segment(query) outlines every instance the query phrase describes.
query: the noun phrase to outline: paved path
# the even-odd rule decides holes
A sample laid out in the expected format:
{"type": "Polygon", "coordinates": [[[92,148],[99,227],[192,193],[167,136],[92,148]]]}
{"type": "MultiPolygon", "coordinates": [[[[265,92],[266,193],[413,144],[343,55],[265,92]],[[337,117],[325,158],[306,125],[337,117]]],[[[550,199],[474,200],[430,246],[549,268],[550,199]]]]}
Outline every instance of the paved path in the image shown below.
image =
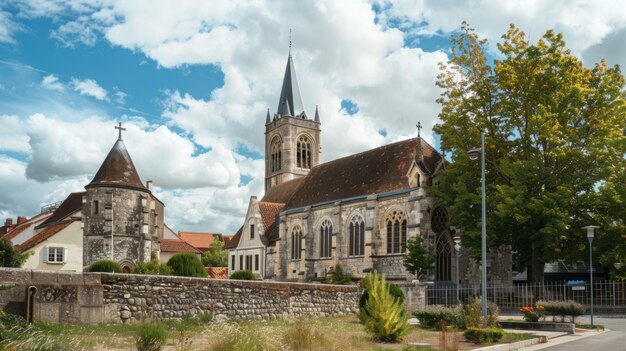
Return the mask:
{"type": "MultiPolygon", "coordinates": [[[[532,351],[536,350],[555,351],[578,351],[601,350],[611,351],[612,350],[626,350],[626,318],[602,318],[594,317],[594,324],[604,325],[609,331],[602,333],[589,332],[583,333],[577,333],[577,335],[563,336],[552,340],[547,344],[541,344],[519,350],[521,351],[532,351]]],[[[578,320],[579,323],[589,323],[589,317],[580,317],[578,320]]]]}

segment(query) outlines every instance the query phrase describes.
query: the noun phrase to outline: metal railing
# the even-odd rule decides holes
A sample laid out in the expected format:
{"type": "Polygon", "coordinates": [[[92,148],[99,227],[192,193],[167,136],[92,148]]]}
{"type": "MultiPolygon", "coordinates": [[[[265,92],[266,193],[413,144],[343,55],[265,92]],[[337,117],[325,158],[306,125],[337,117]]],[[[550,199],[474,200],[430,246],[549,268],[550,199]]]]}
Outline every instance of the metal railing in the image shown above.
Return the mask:
{"type": "MultiPolygon", "coordinates": [[[[588,307],[590,300],[590,287],[589,283],[575,287],[567,285],[566,281],[559,282],[527,283],[508,285],[501,285],[487,284],[487,300],[496,304],[502,311],[518,311],[521,306],[534,306],[538,300],[570,300],[575,301],[588,307]]],[[[626,313],[626,281],[594,281],[593,285],[594,293],[594,310],[603,313],[626,313]]],[[[441,285],[434,284],[426,288],[426,305],[441,305],[452,306],[458,304],[457,297],[457,288],[460,302],[465,303],[471,298],[476,297],[480,298],[481,284],[462,284],[458,286],[453,284],[441,285]]]]}

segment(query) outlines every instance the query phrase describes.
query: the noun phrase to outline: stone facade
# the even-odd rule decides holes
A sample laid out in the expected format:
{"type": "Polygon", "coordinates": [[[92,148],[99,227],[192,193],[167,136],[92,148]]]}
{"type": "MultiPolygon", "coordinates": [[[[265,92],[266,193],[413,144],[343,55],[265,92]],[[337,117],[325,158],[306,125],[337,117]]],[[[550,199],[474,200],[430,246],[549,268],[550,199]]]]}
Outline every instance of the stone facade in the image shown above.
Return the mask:
{"type": "Polygon", "coordinates": [[[0,268],[0,282],[4,287],[0,292],[0,307],[5,311],[23,315],[25,310],[25,289],[33,285],[37,290],[34,300],[33,311],[34,321],[43,321],[69,323],[126,323],[150,318],[167,320],[179,319],[188,314],[195,315],[210,312],[217,320],[232,319],[262,320],[280,317],[298,317],[306,315],[327,316],[358,311],[358,303],[362,290],[357,286],[343,286],[293,283],[223,280],[194,278],[98,273],[66,273],[0,268]]]}

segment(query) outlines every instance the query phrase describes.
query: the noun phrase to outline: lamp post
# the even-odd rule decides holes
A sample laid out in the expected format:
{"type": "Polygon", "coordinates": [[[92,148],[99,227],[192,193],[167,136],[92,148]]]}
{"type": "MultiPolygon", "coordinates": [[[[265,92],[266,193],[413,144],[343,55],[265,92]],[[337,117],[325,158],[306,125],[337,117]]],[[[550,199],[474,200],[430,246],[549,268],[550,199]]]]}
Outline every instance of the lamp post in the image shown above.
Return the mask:
{"type": "Polygon", "coordinates": [[[592,253],[592,243],[594,236],[594,230],[601,227],[597,226],[590,225],[581,228],[587,230],[587,236],[589,243],[589,262],[590,284],[590,323],[592,327],[594,325],[593,320],[593,315],[594,309],[593,300],[594,296],[593,287],[593,276],[592,253]]]}
{"type": "Polygon", "coordinates": [[[482,195],[482,250],[481,295],[481,306],[483,319],[487,318],[487,304],[486,297],[487,299],[486,276],[486,206],[485,183],[485,157],[484,152],[485,134],[483,130],[481,133],[481,148],[479,149],[474,148],[468,151],[469,158],[472,160],[477,160],[480,151],[481,163],[481,173],[482,195]]]}
{"type": "Polygon", "coordinates": [[[454,246],[456,253],[456,299],[458,304],[462,304],[461,303],[459,296],[459,279],[459,260],[460,252],[461,244],[460,246],[461,241],[461,237],[459,235],[455,235],[453,239],[455,244],[454,246]]]}

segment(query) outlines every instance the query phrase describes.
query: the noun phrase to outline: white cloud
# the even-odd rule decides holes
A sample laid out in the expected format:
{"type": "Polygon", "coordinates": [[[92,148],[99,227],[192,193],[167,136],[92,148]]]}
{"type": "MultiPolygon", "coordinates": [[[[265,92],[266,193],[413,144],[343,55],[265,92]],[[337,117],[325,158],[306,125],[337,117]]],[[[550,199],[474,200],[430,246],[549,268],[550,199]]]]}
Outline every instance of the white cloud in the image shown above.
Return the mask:
{"type": "Polygon", "coordinates": [[[71,78],[71,84],[75,91],[79,92],[81,96],[82,95],[90,96],[94,97],[99,100],[108,100],[108,92],[98,84],[95,80],[91,79],[85,79],[83,80],[75,78],[71,78]]]}
{"type": "Polygon", "coordinates": [[[42,79],[41,85],[45,88],[50,90],[61,91],[65,91],[65,87],[64,86],[55,75],[51,74],[46,76],[42,79]]]}
{"type": "Polygon", "coordinates": [[[9,44],[15,43],[15,39],[13,37],[15,33],[22,30],[22,26],[17,23],[13,21],[12,17],[10,13],[4,11],[0,11],[0,43],[11,43],[9,44]]]}
{"type": "Polygon", "coordinates": [[[0,140],[3,140],[0,144],[0,151],[9,151],[14,152],[27,153],[30,151],[29,140],[28,136],[24,134],[25,126],[16,115],[0,115],[0,140]]]}

